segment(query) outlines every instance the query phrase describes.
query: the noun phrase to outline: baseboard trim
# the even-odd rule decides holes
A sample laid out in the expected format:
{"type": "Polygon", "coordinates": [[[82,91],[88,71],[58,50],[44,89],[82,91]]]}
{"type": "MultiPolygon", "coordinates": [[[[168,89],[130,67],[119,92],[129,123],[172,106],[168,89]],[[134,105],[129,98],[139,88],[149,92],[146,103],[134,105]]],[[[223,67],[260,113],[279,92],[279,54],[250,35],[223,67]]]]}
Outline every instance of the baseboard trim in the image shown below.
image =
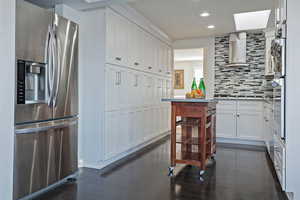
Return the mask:
{"type": "Polygon", "coordinates": [[[153,138],[129,150],[122,153],[108,160],[102,161],[100,163],[96,164],[96,163],[94,164],[82,162],[80,165],[80,167],[90,168],[95,169],[101,170],[114,164],[117,162],[132,156],[133,155],[134,155],[140,151],[144,151],[144,149],[161,140],[169,136],[170,135],[170,131],[168,131],[153,138]]]}
{"type": "Polygon", "coordinates": [[[244,139],[231,138],[217,137],[217,143],[224,143],[233,144],[246,145],[255,146],[266,147],[265,141],[248,140],[244,139]]]}

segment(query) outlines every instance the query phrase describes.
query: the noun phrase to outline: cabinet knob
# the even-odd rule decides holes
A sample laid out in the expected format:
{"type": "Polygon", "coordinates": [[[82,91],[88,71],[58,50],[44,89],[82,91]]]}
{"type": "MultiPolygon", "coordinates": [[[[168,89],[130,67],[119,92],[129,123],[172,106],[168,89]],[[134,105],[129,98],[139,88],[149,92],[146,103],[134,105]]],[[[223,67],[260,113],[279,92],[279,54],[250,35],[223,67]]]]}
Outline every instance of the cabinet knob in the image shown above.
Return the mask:
{"type": "Polygon", "coordinates": [[[153,68],[150,66],[147,68],[150,70],[153,68]]]}
{"type": "Polygon", "coordinates": [[[117,57],[115,58],[117,61],[121,61],[123,59],[121,57],[117,57]]]}
{"type": "Polygon", "coordinates": [[[238,117],[240,117],[240,114],[235,115],[238,117]]]}
{"type": "Polygon", "coordinates": [[[140,64],[137,62],[135,62],[134,65],[137,66],[140,64]]]}

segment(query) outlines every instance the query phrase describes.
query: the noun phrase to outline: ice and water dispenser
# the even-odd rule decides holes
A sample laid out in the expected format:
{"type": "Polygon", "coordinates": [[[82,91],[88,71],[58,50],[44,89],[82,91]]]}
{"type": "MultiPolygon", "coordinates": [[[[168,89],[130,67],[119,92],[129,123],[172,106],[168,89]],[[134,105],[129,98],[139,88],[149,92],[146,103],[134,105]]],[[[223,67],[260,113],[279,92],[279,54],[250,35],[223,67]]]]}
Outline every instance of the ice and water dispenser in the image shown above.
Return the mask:
{"type": "Polygon", "coordinates": [[[31,104],[46,103],[46,65],[44,64],[31,62],[22,60],[18,60],[17,65],[17,103],[20,104],[31,104]]]}

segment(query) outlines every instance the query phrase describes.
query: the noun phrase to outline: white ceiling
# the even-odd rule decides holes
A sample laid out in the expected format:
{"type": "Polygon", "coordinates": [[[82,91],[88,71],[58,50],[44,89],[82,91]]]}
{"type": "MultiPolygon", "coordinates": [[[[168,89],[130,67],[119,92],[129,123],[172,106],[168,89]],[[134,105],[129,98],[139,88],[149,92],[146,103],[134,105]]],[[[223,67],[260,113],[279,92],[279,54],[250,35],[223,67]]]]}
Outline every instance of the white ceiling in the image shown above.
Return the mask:
{"type": "Polygon", "coordinates": [[[215,35],[219,35],[236,31],[233,14],[238,13],[271,9],[272,11],[268,25],[270,28],[274,23],[274,0],[100,0],[97,2],[89,3],[85,0],[28,0],[39,4],[48,6],[54,3],[63,3],[79,10],[84,10],[91,9],[108,5],[128,2],[128,4],[139,12],[164,32],[168,34],[173,40],[195,38],[215,35]],[[198,16],[205,11],[209,12],[210,16],[205,18],[198,16]],[[215,29],[208,29],[207,25],[215,25],[215,29]]]}
{"type": "Polygon", "coordinates": [[[274,17],[273,7],[274,8],[273,0],[131,0],[130,5],[160,28],[174,40],[192,38],[223,34],[225,33],[236,32],[235,27],[233,14],[237,13],[271,9],[272,11],[270,18],[268,27],[272,26],[274,22],[272,20],[274,17]],[[199,17],[199,14],[205,11],[209,12],[210,16],[206,18],[199,17]],[[212,30],[207,28],[207,26],[213,24],[216,28],[212,30]]]}
{"type": "Polygon", "coordinates": [[[203,49],[201,48],[197,49],[178,49],[174,50],[174,61],[178,62],[185,61],[202,61],[203,59],[203,49]]]}

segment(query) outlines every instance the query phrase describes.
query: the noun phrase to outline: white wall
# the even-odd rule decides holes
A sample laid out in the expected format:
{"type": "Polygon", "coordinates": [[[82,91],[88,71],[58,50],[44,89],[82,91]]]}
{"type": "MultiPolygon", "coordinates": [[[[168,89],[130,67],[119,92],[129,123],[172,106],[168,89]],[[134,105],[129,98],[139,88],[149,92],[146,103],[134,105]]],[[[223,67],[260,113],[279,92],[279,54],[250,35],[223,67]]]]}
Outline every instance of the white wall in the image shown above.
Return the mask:
{"type": "Polygon", "coordinates": [[[105,39],[104,35],[105,25],[104,9],[100,9],[89,11],[77,11],[65,5],[60,5],[56,7],[56,11],[61,15],[79,24],[79,137],[78,139],[79,147],[78,151],[79,155],[79,167],[85,167],[98,168],[102,158],[102,149],[101,145],[104,123],[104,85],[99,85],[99,83],[103,83],[104,78],[105,46],[105,39]]]}
{"type": "Polygon", "coordinates": [[[299,23],[300,13],[299,14],[300,6],[300,0],[288,0],[288,10],[287,23],[288,27],[287,44],[287,63],[286,102],[286,132],[287,136],[286,141],[287,145],[286,154],[287,154],[286,161],[286,171],[287,175],[286,179],[287,187],[287,192],[294,192],[295,200],[300,200],[300,161],[299,157],[300,153],[300,116],[299,112],[300,106],[300,89],[299,85],[300,65],[299,54],[300,56],[300,27],[299,23]]]}
{"type": "Polygon", "coordinates": [[[215,43],[214,45],[215,40],[214,37],[205,37],[203,38],[198,38],[192,39],[180,40],[174,41],[173,46],[174,49],[185,49],[200,48],[204,48],[204,61],[203,65],[204,69],[204,80],[206,84],[207,94],[207,98],[213,98],[214,96],[214,66],[215,60],[214,56],[215,48],[215,43]]]}
{"type": "Polygon", "coordinates": [[[178,61],[174,63],[174,70],[184,70],[184,89],[174,89],[174,96],[185,96],[186,93],[191,91],[191,87],[194,76],[194,73],[195,69],[198,69],[203,71],[203,62],[201,61],[182,61],[178,62],[178,61]]]}
{"type": "Polygon", "coordinates": [[[0,133],[1,137],[0,142],[0,200],[11,200],[13,192],[13,174],[14,130],[14,99],[15,73],[15,6],[15,0],[1,0],[0,3],[0,58],[1,62],[0,69],[1,69],[0,76],[0,133]]]}
{"type": "Polygon", "coordinates": [[[103,85],[105,77],[104,71],[105,67],[104,65],[105,59],[105,39],[104,35],[105,25],[105,10],[94,10],[87,12],[83,12],[81,19],[81,29],[80,33],[81,45],[81,57],[82,61],[80,73],[81,88],[80,107],[80,117],[82,118],[81,128],[82,152],[81,158],[83,162],[83,166],[89,167],[98,168],[102,158],[103,148],[100,144],[103,139],[104,115],[104,103],[105,86],[103,85]]]}

